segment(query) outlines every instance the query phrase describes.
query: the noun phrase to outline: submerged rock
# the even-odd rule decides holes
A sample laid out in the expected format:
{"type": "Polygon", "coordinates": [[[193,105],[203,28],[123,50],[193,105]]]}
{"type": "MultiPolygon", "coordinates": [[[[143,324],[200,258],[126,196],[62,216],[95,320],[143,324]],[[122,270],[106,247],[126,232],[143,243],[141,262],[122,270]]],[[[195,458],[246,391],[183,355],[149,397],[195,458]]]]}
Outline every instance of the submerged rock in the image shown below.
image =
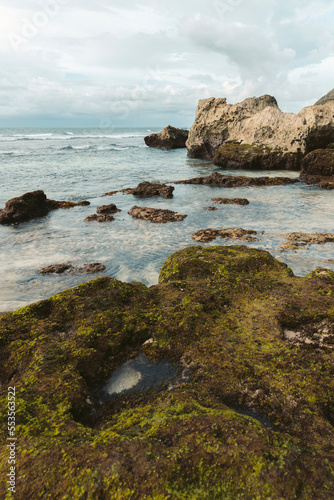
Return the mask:
{"type": "Polygon", "coordinates": [[[160,148],[171,149],[186,148],[186,142],[188,138],[189,132],[188,130],[179,129],[171,126],[167,126],[162,131],[158,133],[154,133],[149,135],[144,139],[147,146],[151,147],[160,148]]]}
{"type": "Polygon", "coordinates": [[[82,267],[76,267],[75,269],[80,272],[87,274],[90,274],[102,272],[106,269],[106,266],[100,263],[90,263],[86,264],[82,267]]]}
{"type": "MultiPolygon", "coordinates": [[[[139,283],[124,283],[108,277],[99,278],[40,302],[0,317],[0,405],[8,409],[8,387],[15,387],[17,408],[19,445],[16,449],[16,460],[19,465],[16,486],[17,498],[59,498],[101,498],[268,499],[332,500],[334,485],[334,391],[333,386],[334,272],[320,269],[304,277],[295,277],[289,268],[266,252],[241,246],[193,246],[172,254],[162,268],[158,285],[149,288],[139,283]],[[126,361],[136,359],[142,352],[151,364],[169,363],[179,376],[187,368],[190,380],[172,387],[164,384],[144,390],[117,394],[119,385],[109,402],[101,397],[104,388],[126,361]]],[[[0,498],[6,498],[8,466],[0,467],[0,498]]],[[[0,427],[3,437],[8,435],[8,418],[1,418],[0,427]]],[[[7,440],[3,439],[0,445],[1,456],[8,457],[7,440]]]]}
{"type": "Polygon", "coordinates": [[[201,230],[193,234],[192,237],[195,241],[204,242],[208,242],[214,240],[218,235],[222,238],[233,239],[239,239],[244,240],[250,242],[255,241],[259,241],[259,239],[250,235],[255,235],[258,233],[253,230],[245,230],[241,228],[231,228],[227,229],[219,230],[213,229],[209,229],[201,230]]]}
{"type": "Polygon", "coordinates": [[[62,274],[67,271],[74,272],[76,271],[87,274],[103,272],[106,268],[106,266],[102,264],[98,263],[89,263],[81,267],[75,267],[71,264],[62,264],[52,265],[42,269],[39,272],[42,274],[62,274]]]}
{"type": "MultiPolygon", "coordinates": [[[[239,149],[234,155],[228,154],[227,159],[236,161],[237,165],[243,162],[247,165],[252,165],[251,155],[248,161],[244,161],[244,146],[252,148],[254,153],[256,147],[268,147],[268,155],[258,154],[258,160],[261,167],[278,168],[280,164],[286,168],[297,168],[299,155],[303,155],[315,149],[326,147],[330,142],[334,142],[334,101],[328,98],[320,104],[304,108],[297,114],[285,113],[280,110],[274,97],[267,95],[256,98],[249,98],[238,104],[227,104],[226,99],[221,98],[217,99],[213,98],[200,100],[198,104],[195,121],[190,130],[187,142],[188,154],[192,157],[214,159],[220,147],[228,141],[236,141],[242,144],[239,149]]],[[[222,154],[220,162],[226,162],[226,155],[222,154]]]]}
{"type": "Polygon", "coordinates": [[[178,214],[177,212],[169,210],[164,209],[160,209],[145,207],[134,206],[128,213],[135,219],[141,219],[155,223],[159,223],[176,222],[184,220],[188,216],[186,215],[178,214]]]}
{"type": "Polygon", "coordinates": [[[229,141],[222,145],[218,150],[212,161],[216,165],[224,168],[233,169],[275,170],[300,170],[301,158],[300,153],[286,153],[279,149],[276,150],[264,145],[251,144],[241,144],[235,141],[229,141]]]}
{"type": "Polygon", "coordinates": [[[121,210],[118,209],[115,204],[108,204],[110,205],[105,205],[98,207],[96,211],[98,215],[99,214],[104,214],[102,215],[109,214],[114,214],[121,211],[121,210]]]}
{"type": "Polygon", "coordinates": [[[67,271],[70,270],[74,270],[74,269],[73,265],[69,264],[58,264],[56,265],[51,265],[47,267],[40,270],[39,272],[42,274],[62,274],[67,271]]]}
{"type": "Polygon", "coordinates": [[[329,242],[334,243],[334,234],[329,233],[325,233],[321,234],[321,233],[310,234],[299,232],[294,232],[286,235],[285,234],[285,238],[289,241],[281,245],[282,250],[285,251],[296,250],[301,247],[308,247],[313,244],[324,244],[329,242]]]}
{"type": "Polygon", "coordinates": [[[84,222],[98,222],[100,223],[111,222],[115,220],[113,216],[106,214],[92,214],[84,219],[84,222]]]}
{"type": "Polygon", "coordinates": [[[16,223],[27,222],[35,218],[46,216],[50,211],[60,208],[71,208],[77,206],[83,206],[91,204],[87,201],[77,203],[66,201],[57,201],[48,199],[42,190],[35,191],[26,193],[21,196],[12,199],[6,202],[4,209],[0,209],[0,224],[12,224],[16,223]]]}
{"type": "Polygon", "coordinates": [[[330,147],[313,151],[304,158],[302,162],[302,167],[300,175],[300,179],[304,181],[308,184],[314,184],[323,189],[334,189],[334,149],[330,146],[330,147]]]}
{"type": "Polygon", "coordinates": [[[249,204],[249,202],[247,199],[243,198],[213,198],[210,200],[218,204],[237,204],[243,206],[245,206],[249,204]]]}
{"type": "Polygon", "coordinates": [[[211,211],[216,211],[218,210],[217,207],[207,206],[209,207],[204,207],[204,210],[211,211]]]}
{"type": "Polygon", "coordinates": [[[243,176],[237,176],[223,175],[215,172],[210,175],[205,177],[200,177],[184,180],[173,182],[176,184],[184,184],[207,185],[214,187],[227,187],[225,188],[248,186],[272,186],[292,184],[298,182],[298,179],[293,179],[285,177],[258,177],[254,178],[243,176]]]}

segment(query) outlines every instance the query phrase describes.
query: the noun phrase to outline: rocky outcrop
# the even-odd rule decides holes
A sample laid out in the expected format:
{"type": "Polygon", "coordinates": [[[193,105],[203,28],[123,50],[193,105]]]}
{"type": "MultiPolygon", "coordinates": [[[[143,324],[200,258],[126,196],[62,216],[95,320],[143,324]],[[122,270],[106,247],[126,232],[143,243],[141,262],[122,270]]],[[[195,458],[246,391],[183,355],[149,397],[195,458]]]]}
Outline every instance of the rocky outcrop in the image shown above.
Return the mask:
{"type": "Polygon", "coordinates": [[[188,138],[189,131],[187,130],[175,128],[169,125],[160,132],[151,134],[144,138],[146,145],[150,147],[170,149],[177,149],[186,147],[186,142],[188,138]]]}
{"type": "Polygon", "coordinates": [[[302,163],[302,167],[300,175],[300,179],[309,184],[314,184],[323,189],[334,189],[334,150],[331,146],[327,148],[313,151],[304,157],[302,163]]]}
{"type": "Polygon", "coordinates": [[[235,141],[228,141],[220,147],[212,160],[214,164],[223,168],[231,169],[278,170],[300,170],[301,157],[301,153],[287,153],[280,150],[273,150],[267,146],[261,145],[256,145],[242,144],[235,141]]]}
{"type": "Polygon", "coordinates": [[[21,196],[12,199],[6,202],[4,209],[0,209],[0,224],[12,224],[26,222],[39,217],[44,217],[51,211],[60,208],[71,208],[77,206],[83,206],[91,204],[86,201],[77,203],[66,201],[57,201],[48,199],[42,190],[35,191],[26,193],[21,196]]]}
{"type": "Polygon", "coordinates": [[[245,206],[249,204],[249,202],[247,199],[243,198],[213,198],[210,200],[218,204],[237,204],[243,206],[245,206]]]}
{"type": "MultiPolygon", "coordinates": [[[[159,285],[148,287],[140,283],[124,283],[108,277],[99,278],[0,318],[0,403],[5,412],[0,421],[2,466],[0,470],[0,498],[8,498],[8,387],[15,387],[18,416],[16,459],[18,465],[15,497],[19,499],[57,498],[90,499],[269,499],[332,500],[334,488],[334,394],[333,390],[334,334],[334,273],[328,270],[318,270],[304,277],[295,277],[286,265],[277,261],[267,252],[240,246],[192,246],[170,256],[161,270],[159,285]],[[144,391],[139,390],[110,397],[102,390],[126,360],[134,360],[141,353],[152,363],[169,362],[178,373],[178,378],[144,391]]],[[[139,378],[134,368],[130,375],[139,378]]]]}
{"type": "Polygon", "coordinates": [[[195,241],[203,242],[207,242],[211,241],[215,239],[219,236],[223,239],[234,239],[243,240],[248,242],[259,241],[259,239],[253,236],[257,234],[257,232],[253,230],[245,230],[241,228],[230,228],[228,229],[219,230],[213,229],[209,229],[201,230],[193,234],[192,237],[195,241]]]}
{"type": "Polygon", "coordinates": [[[215,172],[210,175],[205,177],[200,177],[184,180],[173,182],[176,184],[184,184],[207,185],[214,187],[223,187],[227,188],[247,186],[275,186],[291,184],[295,183],[300,181],[298,179],[294,179],[283,177],[260,177],[254,178],[243,176],[235,176],[223,175],[215,172]]]}
{"type": "Polygon", "coordinates": [[[316,105],[323,105],[331,101],[334,101],[334,89],[333,89],[330,91],[324,96],[318,100],[315,104],[316,105]]]}
{"type": "Polygon", "coordinates": [[[329,233],[325,233],[321,234],[321,233],[310,234],[299,232],[293,232],[284,236],[288,241],[282,244],[281,247],[283,251],[291,251],[296,250],[301,247],[308,247],[313,244],[317,244],[334,243],[334,234],[329,233]]]}
{"type": "Polygon", "coordinates": [[[126,194],[131,194],[135,196],[143,198],[161,196],[164,198],[173,198],[173,192],[175,188],[171,186],[165,184],[153,183],[147,181],[143,181],[135,188],[128,188],[117,191],[112,191],[103,195],[104,196],[111,196],[115,194],[120,192],[126,194]]]}
{"type": "Polygon", "coordinates": [[[96,212],[99,214],[105,215],[106,214],[114,214],[121,211],[122,210],[119,210],[115,204],[111,204],[107,205],[104,205],[97,208],[96,212]]]}
{"type": "Polygon", "coordinates": [[[62,274],[66,272],[66,271],[73,272],[77,271],[86,274],[90,274],[102,272],[106,269],[105,265],[98,263],[89,263],[81,267],[75,267],[70,264],[62,264],[52,265],[42,269],[38,272],[45,275],[52,274],[62,274]]]}
{"type": "Polygon", "coordinates": [[[178,214],[177,212],[169,210],[164,209],[160,209],[145,207],[134,206],[128,213],[135,219],[140,219],[155,223],[179,222],[185,219],[187,215],[178,214]]]}
{"type": "Polygon", "coordinates": [[[240,148],[238,153],[218,156],[216,161],[221,161],[223,165],[232,160],[235,164],[253,165],[257,162],[264,169],[267,163],[269,168],[298,168],[299,155],[303,155],[315,149],[326,147],[328,143],[334,142],[334,101],[328,100],[325,104],[306,107],[297,114],[285,113],[280,110],[274,97],[267,95],[257,98],[249,98],[238,104],[228,104],[224,98],[199,100],[195,122],[190,131],[187,143],[188,153],[192,157],[214,159],[220,147],[228,141],[236,141],[247,147],[249,159],[245,162],[245,152],[240,148]],[[265,154],[259,154],[256,148],[265,146],[265,154]],[[240,152],[241,158],[237,162],[236,158],[240,152]]]}

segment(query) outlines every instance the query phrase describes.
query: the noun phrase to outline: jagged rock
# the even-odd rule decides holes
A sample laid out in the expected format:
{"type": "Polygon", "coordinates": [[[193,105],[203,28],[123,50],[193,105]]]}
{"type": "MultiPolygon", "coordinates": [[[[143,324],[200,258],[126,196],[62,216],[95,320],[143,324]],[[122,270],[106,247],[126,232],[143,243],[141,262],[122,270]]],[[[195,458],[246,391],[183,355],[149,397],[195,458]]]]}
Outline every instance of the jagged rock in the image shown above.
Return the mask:
{"type": "Polygon", "coordinates": [[[134,219],[141,219],[155,223],[159,223],[176,222],[184,220],[188,216],[186,215],[178,214],[177,212],[169,210],[144,207],[135,206],[128,212],[134,219]]]}
{"type": "Polygon", "coordinates": [[[281,247],[283,251],[291,251],[296,250],[301,247],[308,247],[313,244],[324,244],[329,242],[334,243],[334,234],[329,233],[325,233],[321,234],[321,233],[310,234],[299,232],[294,232],[288,234],[284,236],[288,241],[282,244],[281,247]]]}
{"type": "Polygon", "coordinates": [[[244,206],[249,204],[249,202],[247,199],[243,198],[213,198],[210,200],[218,204],[236,204],[244,206]]]}
{"type": "Polygon", "coordinates": [[[71,208],[75,206],[89,204],[89,202],[83,202],[77,203],[66,201],[61,201],[49,200],[41,189],[33,192],[28,192],[18,197],[16,197],[6,202],[4,209],[0,209],[0,224],[11,224],[25,222],[29,221],[35,218],[46,216],[50,211],[61,208],[71,208]]]}
{"type": "Polygon", "coordinates": [[[59,264],[57,265],[51,265],[47,267],[40,270],[39,272],[42,274],[62,274],[66,271],[70,270],[74,270],[74,269],[73,265],[69,264],[59,264]]]}
{"type": "Polygon", "coordinates": [[[256,235],[258,231],[250,230],[245,230],[241,228],[230,228],[228,229],[219,230],[213,229],[209,229],[201,230],[193,234],[192,237],[195,241],[204,242],[208,242],[214,240],[218,236],[224,239],[237,239],[246,241],[250,242],[255,241],[259,241],[259,239],[250,235],[256,235]]]}
{"type": "Polygon", "coordinates": [[[173,192],[175,188],[173,186],[169,186],[165,184],[153,183],[147,182],[149,181],[145,181],[141,183],[135,188],[128,188],[117,191],[113,191],[105,194],[102,196],[111,196],[119,192],[145,198],[146,197],[150,197],[161,196],[164,198],[173,198],[173,192]]]}
{"type": "Polygon", "coordinates": [[[101,215],[110,214],[114,214],[121,211],[121,210],[118,209],[115,204],[111,204],[107,205],[104,205],[96,209],[97,214],[103,214],[101,215]]]}
{"type": "Polygon", "coordinates": [[[334,149],[330,146],[330,147],[313,151],[304,157],[302,161],[302,168],[300,174],[300,179],[304,181],[308,184],[314,184],[323,189],[334,189],[334,149]]]}
{"type": "Polygon", "coordinates": [[[330,100],[324,104],[306,107],[297,114],[285,113],[280,110],[274,97],[267,95],[257,98],[249,98],[238,104],[227,104],[226,99],[210,99],[200,100],[197,109],[196,118],[194,124],[191,128],[187,142],[188,154],[193,157],[213,159],[222,145],[228,141],[236,141],[252,147],[260,145],[268,148],[267,152],[271,151],[275,154],[270,156],[270,168],[273,168],[275,159],[289,168],[293,165],[298,164],[298,155],[294,158],[292,154],[304,154],[316,149],[326,147],[329,143],[334,141],[334,101],[330,100]],[[284,161],[277,151],[290,155],[284,161]]]}
{"type": "Polygon", "coordinates": [[[241,144],[235,141],[228,141],[220,147],[212,160],[214,164],[223,168],[234,169],[275,170],[300,170],[301,157],[301,153],[286,153],[281,150],[274,150],[264,145],[259,145],[241,144]]]}
{"type": "Polygon", "coordinates": [[[316,105],[323,105],[331,101],[334,101],[334,89],[333,89],[330,91],[324,96],[318,100],[315,104],[316,105]]]}
{"type": "Polygon", "coordinates": [[[189,131],[172,127],[173,126],[167,126],[162,132],[156,133],[151,134],[144,138],[146,145],[150,147],[172,149],[185,148],[188,137],[189,131]]]}
{"type": "Polygon", "coordinates": [[[97,222],[101,223],[114,221],[116,219],[110,215],[106,214],[102,214],[98,215],[99,214],[94,214],[85,218],[84,222],[97,222]]]}
{"type": "Polygon", "coordinates": [[[223,175],[215,172],[210,175],[205,177],[200,177],[184,180],[174,182],[174,184],[184,184],[207,185],[214,187],[224,187],[229,188],[233,187],[250,186],[274,186],[290,184],[294,183],[299,182],[299,179],[294,179],[283,177],[260,177],[254,178],[243,176],[235,176],[223,175]]]}

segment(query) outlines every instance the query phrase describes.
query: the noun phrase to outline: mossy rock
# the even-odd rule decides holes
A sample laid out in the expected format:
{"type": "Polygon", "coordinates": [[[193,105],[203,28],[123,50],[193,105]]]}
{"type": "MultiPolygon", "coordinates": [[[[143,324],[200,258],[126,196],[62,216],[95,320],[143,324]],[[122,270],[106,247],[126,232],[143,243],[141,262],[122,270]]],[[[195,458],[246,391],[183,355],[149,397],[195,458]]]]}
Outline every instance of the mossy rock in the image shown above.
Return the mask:
{"type": "Polygon", "coordinates": [[[300,170],[301,155],[298,153],[288,153],[282,150],[272,149],[267,146],[259,144],[249,144],[239,143],[235,141],[230,141],[223,144],[218,150],[212,161],[216,165],[226,168],[265,170],[300,170]]]}
{"type": "Polygon", "coordinates": [[[334,282],[332,273],[322,269],[300,279],[267,252],[240,246],[203,248],[199,246],[187,248],[172,255],[162,268],[159,285],[148,288],[139,283],[126,284],[105,276],[0,318],[1,396],[2,413],[0,419],[2,436],[0,497],[5,499],[8,468],[7,429],[7,387],[16,386],[17,426],[17,498],[102,499],[331,499],[334,486],[334,359],[333,348],[334,320],[334,282]],[[169,387],[165,384],[151,389],[122,394],[100,403],[100,390],[112,374],[124,361],[137,356],[141,351],[151,360],[169,360],[181,376],[169,387]],[[302,341],[295,343],[288,341],[286,332],[302,332],[302,341]],[[181,374],[186,367],[191,376],[183,380],[181,374]]]}

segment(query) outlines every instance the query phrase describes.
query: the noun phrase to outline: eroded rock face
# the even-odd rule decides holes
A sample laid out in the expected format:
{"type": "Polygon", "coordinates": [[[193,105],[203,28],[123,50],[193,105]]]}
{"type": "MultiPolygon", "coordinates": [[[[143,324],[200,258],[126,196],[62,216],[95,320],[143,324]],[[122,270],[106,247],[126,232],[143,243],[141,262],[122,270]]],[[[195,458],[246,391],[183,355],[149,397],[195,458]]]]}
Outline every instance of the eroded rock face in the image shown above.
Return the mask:
{"type": "MultiPolygon", "coordinates": [[[[8,387],[15,386],[20,427],[16,457],[20,472],[16,479],[16,498],[24,499],[53,498],[81,498],[93,499],[126,498],[271,499],[332,500],[334,487],[334,395],[333,390],[334,272],[319,270],[303,278],[294,276],[287,266],[274,259],[269,253],[240,246],[192,246],[171,255],[162,268],[158,285],[149,288],[139,283],[124,283],[108,277],[100,278],[14,312],[0,317],[0,405],[8,409],[8,387]],[[101,405],[99,392],[126,361],[136,359],[142,353],[150,363],[169,362],[177,372],[179,381],[164,383],[151,390],[115,395],[101,405]],[[190,377],[181,380],[185,369],[190,377]]],[[[8,468],[0,467],[0,498],[6,498],[8,468]]],[[[0,445],[1,456],[8,457],[8,440],[2,439],[0,445]]],[[[3,436],[8,436],[8,420],[2,417],[0,427],[3,436]]]]}
{"type": "Polygon", "coordinates": [[[235,176],[223,175],[215,172],[210,175],[205,177],[200,177],[184,180],[173,182],[176,184],[184,184],[207,185],[214,187],[224,187],[228,188],[232,187],[253,186],[274,186],[291,184],[295,183],[299,181],[298,179],[294,179],[283,177],[260,177],[254,178],[243,176],[235,176]]]}
{"type": "Polygon", "coordinates": [[[178,214],[177,212],[169,210],[164,209],[160,209],[145,207],[134,206],[128,213],[135,219],[140,219],[155,223],[179,222],[185,219],[187,215],[178,214]]]}
{"type": "Polygon", "coordinates": [[[243,198],[212,198],[211,201],[218,204],[237,204],[243,206],[245,206],[249,204],[249,202],[247,199],[243,198]]]}
{"type": "Polygon", "coordinates": [[[318,100],[315,104],[316,105],[322,105],[326,104],[331,101],[334,101],[334,89],[333,89],[330,91],[324,96],[318,100]]]}
{"type": "MultiPolygon", "coordinates": [[[[297,114],[285,113],[280,110],[274,97],[266,95],[258,98],[249,98],[238,104],[227,104],[226,99],[210,99],[200,100],[198,105],[195,122],[190,131],[187,143],[188,153],[192,157],[213,159],[222,145],[228,141],[236,141],[251,148],[267,146],[266,153],[259,163],[264,168],[267,161],[271,169],[276,163],[287,168],[296,168],[298,164],[298,157],[290,154],[304,154],[318,148],[325,148],[329,142],[334,142],[334,101],[328,100],[324,104],[306,107],[297,114]],[[289,154],[286,160],[282,155],[289,154]]],[[[216,159],[224,164],[228,161],[235,161],[237,155],[229,154],[216,159]]],[[[239,160],[236,164],[244,161],[244,153],[239,160]]],[[[253,160],[249,159],[245,164],[250,166],[253,160]]]]}
{"type": "Polygon", "coordinates": [[[323,189],[334,189],[334,149],[330,146],[330,147],[313,151],[304,157],[302,161],[302,167],[300,175],[300,179],[309,184],[314,184],[323,189]]]}
{"type": "Polygon", "coordinates": [[[246,241],[251,242],[255,241],[259,241],[259,239],[253,236],[257,234],[257,232],[253,230],[245,230],[241,228],[230,228],[228,229],[219,230],[213,229],[209,229],[201,230],[193,234],[192,237],[195,241],[204,242],[208,242],[214,240],[218,236],[224,239],[237,239],[246,241]]]}
{"type": "Polygon", "coordinates": [[[165,184],[153,183],[147,181],[143,181],[135,188],[128,188],[117,191],[112,191],[103,195],[104,196],[111,196],[117,193],[121,192],[125,194],[132,194],[132,195],[144,198],[149,197],[161,196],[164,198],[172,198],[173,196],[174,187],[165,184]]]}
{"type": "Polygon", "coordinates": [[[188,137],[189,131],[187,130],[179,129],[171,126],[167,126],[160,132],[151,134],[144,139],[147,146],[152,147],[159,148],[172,149],[185,148],[188,137]]]}
{"type": "Polygon", "coordinates": [[[4,209],[0,209],[0,224],[12,224],[24,222],[27,222],[35,218],[46,216],[51,211],[60,208],[71,208],[77,206],[82,206],[89,205],[89,202],[85,201],[77,203],[66,201],[61,201],[49,200],[41,189],[37,191],[29,192],[22,195],[23,196],[16,197],[6,202],[4,209]]]}

